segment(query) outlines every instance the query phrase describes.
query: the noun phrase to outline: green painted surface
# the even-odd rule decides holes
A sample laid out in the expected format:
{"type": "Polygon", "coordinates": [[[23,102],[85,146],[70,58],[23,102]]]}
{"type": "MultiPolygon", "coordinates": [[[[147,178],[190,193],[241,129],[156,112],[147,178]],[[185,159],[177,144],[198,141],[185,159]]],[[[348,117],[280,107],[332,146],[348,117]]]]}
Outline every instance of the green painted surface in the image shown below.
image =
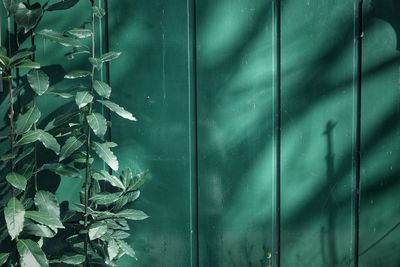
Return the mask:
{"type": "MultiPolygon", "coordinates": [[[[151,217],[145,221],[133,223],[130,242],[137,252],[139,262],[125,257],[118,266],[196,266],[197,258],[200,266],[268,266],[267,254],[273,251],[274,233],[275,144],[273,124],[276,117],[274,91],[277,76],[274,68],[276,36],[274,30],[273,2],[257,0],[147,1],[109,1],[110,35],[110,49],[122,51],[124,56],[111,64],[111,84],[114,90],[113,99],[134,113],[139,121],[133,124],[114,116],[112,138],[120,145],[116,151],[123,166],[149,170],[151,174],[135,207],[146,211],[151,217]],[[196,51],[190,46],[195,25],[197,34],[196,51]],[[196,16],[191,12],[196,3],[196,16]]],[[[356,70],[354,32],[354,0],[282,0],[282,110],[282,182],[281,267],[315,267],[353,266],[354,222],[355,216],[352,199],[355,175],[354,154],[356,70]]],[[[400,141],[399,137],[400,97],[399,4],[393,0],[378,1],[366,0],[364,4],[362,127],[360,267],[397,267],[400,263],[399,249],[400,231],[399,177],[400,141]]],[[[45,62],[62,61],[66,71],[78,68],[89,63],[83,61],[67,62],[63,57],[59,46],[39,40],[37,44],[39,61],[45,62]]],[[[74,21],[60,18],[60,13],[49,14],[43,23],[57,29],[78,25],[85,17],[89,1],[82,1],[73,11],[61,12],[67,17],[74,17],[74,21]]],[[[57,177],[42,177],[43,186],[50,181],[60,200],[76,202],[79,182],[57,177]]],[[[75,104],[51,97],[38,103],[44,112],[53,112],[55,106],[64,104],[60,111],[75,104]]],[[[3,36],[5,27],[4,14],[0,12],[3,36]]],[[[58,84],[56,79],[52,83],[63,88],[67,84],[58,84]]],[[[64,70],[57,70],[59,76],[64,70]]]]}

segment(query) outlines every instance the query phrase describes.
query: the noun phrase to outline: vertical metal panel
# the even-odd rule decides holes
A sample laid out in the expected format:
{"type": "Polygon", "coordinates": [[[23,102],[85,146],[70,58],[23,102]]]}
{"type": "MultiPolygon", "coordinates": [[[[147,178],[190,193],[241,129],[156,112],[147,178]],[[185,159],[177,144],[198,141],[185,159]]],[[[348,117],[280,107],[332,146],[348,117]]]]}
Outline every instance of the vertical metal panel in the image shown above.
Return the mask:
{"type": "Polygon", "coordinates": [[[360,266],[371,267],[385,266],[390,267],[400,266],[399,246],[400,234],[399,212],[400,208],[399,196],[400,185],[399,181],[400,137],[400,126],[399,122],[400,114],[400,69],[400,19],[399,15],[400,1],[384,1],[369,0],[364,2],[364,14],[363,63],[362,129],[361,179],[362,183],[361,192],[360,243],[360,266]]]}
{"type": "Polygon", "coordinates": [[[199,250],[200,266],[269,266],[268,254],[272,253],[273,213],[273,171],[272,160],[274,148],[272,144],[273,126],[273,39],[274,33],[272,17],[272,1],[222,0],[224,1],[197,1],[197,53],[199,144],[199,250]]]}
{"type": "Polygon", "coordinates": [[[353,190],[353,129],[355,125],[353,118],[354,111],[353,94],[353,71],[355,66],[353,60],[355,46],[353,29],[354,13],[353,1],[330,0],[326,1],[312,0],[282,1],[281,43],[282,47],[282,191],[281,207],[282,211],[281,231],[281,266],[352,266],[352,256],[353,210],[352,206],[353,190]]]}
{"type": "MultiPolygon", "coordinates": [[[[145,185],[140,199],[134,207],[145,210],[151,217],[147,220],[133,224],[133,235],[129,240],[137,252],[140,266],[191,266],[191,228],[191,179],[194,175],[191,148],[193,151],[191,121],[193,111],[190,104],[191,90],[190,68],[188,37],[188,18],[189,14],[187,1],[141,1],[109,1],[110,50],[123,51],[123,57],[111,64],[111,84],[114,91],[114,100],[133,112],[139,120],[137,124],[132,124],[113,116],[113,139],[120,145],[116,152],[120,158],[121,166],[129,166],[142,169],[149,169],[152,177],[145,185]]],[[[134,260],[127,258],[120,261],[120,266],[130,266],[137,264],[134,260]]]]}

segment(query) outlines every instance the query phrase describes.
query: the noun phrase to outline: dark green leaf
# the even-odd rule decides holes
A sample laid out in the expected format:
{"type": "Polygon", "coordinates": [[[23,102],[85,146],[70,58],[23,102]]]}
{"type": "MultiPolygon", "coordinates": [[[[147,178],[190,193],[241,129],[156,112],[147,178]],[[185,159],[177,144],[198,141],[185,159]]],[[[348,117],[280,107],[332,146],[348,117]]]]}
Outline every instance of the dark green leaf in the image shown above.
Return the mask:
{"type": "Polygon", "coordinates": [[[4,214],[7,227],[9,235],[10,235],[12,240],[16,238],[21,232],[23,230],[24,224],[24,220],[25,210],[22,204],[19,200],[14,197],[12,197],[9,201],[7,205],[4,209],[4,214]]]}
{"type": "Polygon", "coordinates": [[[61,222],[60,219],[52,215],[45,212],[39,211],[26,211],[25,214],[25,218],[28,218],[40,224],[49,226],[51,228],[64,228],[64,227],[61,222]]]}
{"type": "Polygon", "coordinates": [[[103,63],[103,61],[101,59],[97,58],[90,57],[89,60],[92,65],[98,70],[101,70],[103,63]]]}
{"type": "Polygon", "coordinates": [[[36,192],[34,199],[35,204],[39,211],[44,212],[58,218],[60,217],[60,210],[59,205],[57,202],[55,195],[49,192],[40,190],[36,192]]]}
{"type": "Polygon", "coordinates": [[[73,265],[77,265],[82,264],[85,260],[85,256],[80,254],[72,254],[70,255],[63,255],[60,260],[61,264],[62,263],[73,265]]]}
{"type": "Polygon", "coordinates": [[[121,107],[115,103],[105,100],[96,100],[100,103],[104,105],[108,108],[116,113],[123,118],[133,121],[137,121],[137,120],[131,113],[127,111],[122,107],[121,107]]]}
{"type": "Polygon", "coordinates": [[[8,253],[0,253],[0,264],[2,267],[4,263],[5,264],[7,261],[10,254],[8,253]]]}
{"type": "Polygon", "coordinates": [[[69,79],[74,79],[86,77],[92,74],[88,71],[80,70],[75,70],[77,71],[72,71],[65,75],[64,78],[69,79]]]}
{"type": "Polygon", "coordinates": [[[94,240],[99,238],[104,235],[107,231],[107,225],[103,222],[95,222],[97,223],[93,223],[89,228],[89,238],[90,240],[94,240]]]}
{"type": "Polygon", "coordinates": [[[105,10],[102,8],[95,6],[93,8],[93,14],[99,18],[102,18],[105,14],[105,10]]]}
{"type": "Polygon", "coordinates": [[[54,231],[50,228],[49,227],[44,225],[38,224],[33,223],[31,220],[27,219],[25,222],[24,230],[24,234],[26,234],[40,237],[51,238],[55,236],[56,235],[56,231],[54,231]]]}
{"type": "Polygon", "coordinates": [[[39,4],[35,5],[32,5],[30,9],[28,9],[26,5],[23,3],[18,3],[15,11],[14,16],[15,21],[17,24],[25,29],[25,33],[34,28],[42,15],[43,11],[40,5],[39,4]]]}
{"type": "Polygon", "coordinates": [[[110,52],[103,54],[101,57],[101,61],[103,62],[107,62],[118,58],[121,54],[121,52],[110,52]]]}
{"type": "Polygon", "coordinates": [[[38,121],[41,115],[40,111],[39,110],[36,106],[34,106],[31,108],[25,113],[19,116],[16,122],[16,126],[15,133],[18,134],[22,134],[28,131],[32,126],[32,125],[38,121]]]}
{"type": "Polygon", "coordinates": [[[34,152],[35,148],[33,147],[31,147],[26,149],[15,159],[14,164],[16,164],[28,156],[33,152],[34,152]]]}
{"type": "Polygon", "coordinates": [[[110,96],[111,92],[111,87],[106,83],[102,81],[94,80],[93,85],[94,90],[101,96],[107,98],[107,100],[110,96]]]}
{"type": "Polygon", "coordinates": [[[64,0],[59,2],[58,2],[51,5],[45,10],[49,11],[62,10],[68,9],[72,7],[78,3],[80,1],[78,0],[64,0]]]}
{"type": "Polygon", "coordinates": [[[21,267],[47,267],[49,266],[48,261],[44,253],[37,243],[31,240],[27,239],[20,239],[17,243],[17,249],[20,256],[20,261],[21,267]]]}
{"type": "Polygon", "coordinates": [[[77,92],[75,99],[75,101],[79,108],[80,109],[84,107],[88,104],[92,102],[93,98],[93,97],[88,91],[85,91],[81,92],[77,92]]]}
{"type": "Polygon", "coordinates": [[[25,190],[27,183],[27,179],[23,176],[15,172],[10,172],[12,173],[8,173],[6,177],[6,180],[14,187],[21,190],[25,190]]]}
{"type": "Polygon", "coordinates": [[[33,69],[39,69],[41,67],[39,63],[37,62],[33,62],[30,60],[25,60],[21,62],[16,65],[16,68],[20,68],[33,69]]]}
{"type": "Polygon", "coordinates": [[[117,177],[108,173],[108,172],[104,170],[100,170],[93,173],[93,178],[99,181],[101,181],[100,180],[109,182],[112,186],[120,188],[125,191],[125,187],[121,180],[117,177]]]}
{"type": "Polygon", "coordinates": [[[109,166],[114,170],[117,171],[119,166],[119,164],[117,158],[109,148],[97,142],[93,142],[92,145],[93,148],[99,157],[109,166]]]}
{"type": "Polygon", "coordinates": [[[80,172],[76,169],[72,167],[61,164],[45,164],[39,169],[44,170],[48,170],[53,172],[61,176],[65,176],[75,178],[79,178],[81,177],[80,172]]]}
{"type": "Polygon", "coordinates": [[[17,5],[14,0],[3,0],[3,3],[7,11],[8,15],[9,16],[14,14],[17,8],[17,5]]]}
{"type": "Polygon", "coordinates": [[[58,155],[60,151],[60,146],[55,138],[50,134],[42,130],[36,130],[40,133],[39,137],[39,141],[41,141],[43,145],[47,148],[52,150],[58,155]]]}
{"type": "Polygon", "coordinates": [[[28,49],[26,50],[18,51],[15,55],[11,57],[10,61],[10,65],[12,65],[19,62],[20,60],[31,56],[34,52],[34,50],[30,50],[28,49]]]}
{"type": "Polygon", "coordinates": [[[44,38],[49,40],[60,44],[67,47],[81,47],[82,45],[78,40],[72,37],[66,36],[58,32],[52,30],[46,29],[45,29],[36,33],[36,34],[41,36],[44,38]]]}
{"type": "Polygon", "coordinates": [[[31,130],[33,131],[29,131],[22,135],[22,136],[15,144],[16,146],[28,144],[34,142],[38,140],[41,134],[38,130],[35,131],[31,130]]]}
{"type": "Polygon", "coordinates": [[[63,146],[62,146],[60,154],[60,161],[64,160],[64,159],[69,157],[69,156],[83,145],[82,137],[78,138],[72,136],[68,138],[63,146]]]}
{"type": "Polygon", "coordinates": [[[27,76],[28,80],[29,83],[31,87],[35,92],[35,93],[39,95],[39,96],[43,94],[48,90],[49,86],[49,78],[47,74],[40,70],[36,70],[34,69],[29,72],[27,76]]]}
{"type": "Polygon", "coordinates": [[[104,136],[107,130],[107,122],[105,118],[99,113],[92,113],[86,117],[88,123],[90,127],[93,131],[99,138],[103,139],[104,136]]]}

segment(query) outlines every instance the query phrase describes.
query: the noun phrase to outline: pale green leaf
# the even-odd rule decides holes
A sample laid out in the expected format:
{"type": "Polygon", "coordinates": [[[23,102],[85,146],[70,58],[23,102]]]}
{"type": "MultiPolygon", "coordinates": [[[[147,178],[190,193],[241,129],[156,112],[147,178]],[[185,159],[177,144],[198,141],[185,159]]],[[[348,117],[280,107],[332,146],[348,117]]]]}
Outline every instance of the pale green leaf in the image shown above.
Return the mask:
{"type": "Polygon", "coordinates": [[[20,256],[20,261],[21,267],[48,267],[49,265],[48,261],[44,253],[37,243],[29,239],[21,239],[17,241],[17,249],[20,256]]]}
{"type": "Polygon", "coordinates": [[[31,61],[32,60],[25,60],[21,62],[16,65],[16,68],[20,68],[33,69],[39,69],[41,67],[40,63],[31,61]]]}
{"type": "Polygon", "coordinates": [[[136,259],[136,254],[134,250],[129,246],[129,244],[122,240],[116,240],[117,243],[121,250],[126,254],[136,259]]]}
{"type": "Polygon", "coordinates": [[[137,121],[137,120],[131,113],[127,111],[122,107],[121,107],[117,104],[107,100],[96,100],[100,103],[104,105],[111,110],[116,113],[123,118],[133,121],[137,121]]]}
{"type": "Polygon", "coordinates": [[[2,267],[4,263],[5,264],[7,261],[10,254],[11,253],[0,253],[0,264],[2,267]]]}
{"type": "Polygon", "coordinates": [[[119,193],[100,193],[96,194],[89,199],[99,205],[109,205],[117,201],[118,201],[122,194],[123,193],[117,192],[119,193]]]}
{"type": "Polygon", "coordinates": [[[49,79],[48,75],[41,70],[32,69],[27,75],[28,81],[31,87],[39,96],[42,95],[48,90],[49,86],[49,79]]]}
{"type": "Polygon", "coordinates": [[[52,150],[58,155],[60,151],[60,146],[55,138],[50,134],[49,133],[42,130],[36,130],[40,133],[39,137],[39,141],[41,141],[43,145],[47,148],[52,150]]]}
{"type": "Polygon", "coordinates": [[[93,97],[88,91],[85,91],[81,92],[77,92],[75,99],[75,101],[79,108],[80,109],[84,107],[88,104],[92,102],[93,98],[93,97]]]}
{"type": "Polygon", "coordinates": [[[46,29],[45,29],[36,33],[36,34],[41,36],[44,38],[49,40],[60,44],[67,47],[73,46],[71,47],[81,47],[82,45],[78,40],[72,37],[66,36],[61,33],[52,30],[46,29]]]}
{"type": "Polygon", "coordinates": [[[111,87],[106,83],[102,81],[94,80],[93,85],[94,90],[101,96],[106,98],[108,99],[110,97],[111,93],[111,87]]]}
{"type": "Polygon", "coordinates": [[[91,9],[93,9],[93,14],[99,18],[102,18],[105,14],[105,10],[102,8],[95,6],[91,9]]]}
{"type": "Polygon", "coordinates": [[[69,79],[74,79],[86,77],[92,74],[88,71],[82,70],[74,70],[76,71],[72,71],[68,73],[64,76],[64,78],[69,79]]]}
{"type": "Polygon", "coordinates": [[[97,223],[93,223],[89,228],[89,238],[90,240],[94,240],[99,238],[104,235],[107,231],[108,229],[106,224],[102,222],[95,222],[97,223]]]}
{"type": "Polygon", "coordinates": [[[6,180],[14,187],[21,190],[25,190],[27,184],[27,180],[24,176],[19,174],[15,172],[11,172],[6,175],[6,180]]]}
{"type": "Polygon", "coordinates": [[[61,161],[69,157],[69,156],[83,145],[83,141],[81,139],[83,138],[77,138],[73,136],[72,136],[68,138],[63,146],[62,146],[60,154],[60,158],[59,161],[61,161]]]}
{"type": "Polygon", "coordinates": [[[38,140],[41,134],[39,131],[29,131],[22,135],[22,136],[15,144],[16,146],[23,145],[27,144],[32,143],[38,140]]]}
{"type": "Polygon", "coordinates": [[[92,65],[98,70],[101,70],[103,63],[103,61],[101,59],[97,58],[90,57],[89,60],[92,65]]]}
{"type": "Polygon", "coordinates": [[[28,218],[25,222],[24,229],[23,228],[24,234],[26,234],[40,237],[51,238],[53,237],[58,233],[46,225],[37,224],[33,222],[29,219],[28,218]]]}
{"type": "Polygon", "coordinates": [[[105,118],[99,113],[92,113],[86,117],[88,123],[90,127],[93,131],[99,138],[103,139],[104,136],[107,130],[107,122],[105,118]]]}
{"type": "Polygon", "coordinates": [[[104,62],[107,62],[118,58],[121,54],[121,52],[115,52],[111,51],[113,52],[109,52],[102,55],[100,59],[104,62]]]}
{"type": "Polygon", "coordinates": [[[117,217],[119,217],[131,220],[143,220],[149,217],[147,214],[142,211],[138,210],[130,209],[126,209],[117,213],[116,214],[117,217]]]}
{"type": "Polygon", "coordinates": [[[125,187],[121,180],[117,177],[108,173],[108,172],[104,170],[100,170],[93,173],[93,178],[99,181],[101,181],[100,180],[109,182],[112,186],[120,188],[125,191],[125,187]]]}
{"type": "Polygon", "coordinates": [[[36,192],[34,199],[35,204],[39,211],[44,212],[58,218],[60,217],[60,210],[59,205],[56,199],[55,195],[50,192],[41,190],[36,192]]]}
{"type": "Polygon", "coordinates": [[[59,218],[57,218],[57,217],[42,211],[26,211],[25,214],[25,218],[28,218],[40,224],[49,226],[50,228],[54,227],[55,228],[65,228],[62,224],[59,218]]]}
{"type": "Polygon", "coordinates": [[[24,220],[25,210],[22,204],[19,200],[14,197],[12,197],[9,201],[7,205],[4,209],[4,214],[8,232],[11,237],[12,240],[16,238],[21,232],[23,230],[24,224],[24,220]]]}
{"type": "Polygon", "coordinates": [[[118,256],[120,250],[118,245],[115,240],[111,240],[107,245],[107,253],[111,261],[116,257],[118,256]]]}
{"type": "Polygon", "coordinates": [[[27,112],[19,116],[16,122],[16,126],[15,133],[18,134],[22,134],[28,131],[32,126],[32,125],[38,121],[41,115],[41,113],[38,108],[35,106],[31,108],[27,111],[27,112]]]}
{"type": "Polygon", "coordinates": [[[70,166],[65,165],[56,163],[54,164],[45,164],[39,169],[42,170],[48,170],[53,172],[61,176],[63,176],[75,178],[80,178],[81,176],[79,170],[76,169],[70,166]]]}
{"type": "Polygon", "coordinates": [[[117,171],[119,166],[117,158],[109,148],[97,142],[93,142],[92,145],[93,148],[99,157],[109,166],[114,170],[117,171]]]}
{"type": "Polygon", "coordinates": [[[75,28],[73,29],[68,31],[68,33],[76,37],[77,38],[81,38],[79,39],[91,37],[92,34],[90,29],[75,28]]]}

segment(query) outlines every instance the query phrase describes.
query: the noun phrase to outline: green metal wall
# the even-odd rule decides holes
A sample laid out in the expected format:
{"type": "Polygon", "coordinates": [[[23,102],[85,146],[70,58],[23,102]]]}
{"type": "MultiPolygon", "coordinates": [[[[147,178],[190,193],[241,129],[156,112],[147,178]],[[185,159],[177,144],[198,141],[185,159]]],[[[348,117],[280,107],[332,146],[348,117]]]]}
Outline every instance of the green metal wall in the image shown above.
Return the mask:
{"type": "MultiPolygon", "coordinates": [[[[110,79],[114,92],[114,100],[134,113],[139,121],[133,124],[112,116],[113,127],[112,138],[120,145],[116,151],[122,165],[149,170],[151,174],[135,207],[145,210],[151,217],[144,221],[132,224],[132,235],[129,240],[137,252],[138,261],[127,258],[121,259],[120,266],[152,267],[157,266],[230,266],[333,267],[337,266],[400,267],[400,203],[399,199],[400,117],[400,2],[396,0],[365,0],[360,6],[358,0],[200,0],[141,0],[127,1],[108,1],[108,27],[99,28],[102,49],[123,51],[123,57],[110,65],[110,79]],[[362,22],[363,30],[357,28],[362,22]]],[[[79,187],[74,180],[61,179],[57,191],[59,199],[73,201],[72,191],[79,187]]],[[[46,23],[63,27],[71,21],[48,16],[46,23]]],[[[54,52],[55,46],[39,44],[43,50],[42,59],[54,52]]],[[[76,15],[87,3],[81,0],[80,7],[68,13],[76,15]]]]}

